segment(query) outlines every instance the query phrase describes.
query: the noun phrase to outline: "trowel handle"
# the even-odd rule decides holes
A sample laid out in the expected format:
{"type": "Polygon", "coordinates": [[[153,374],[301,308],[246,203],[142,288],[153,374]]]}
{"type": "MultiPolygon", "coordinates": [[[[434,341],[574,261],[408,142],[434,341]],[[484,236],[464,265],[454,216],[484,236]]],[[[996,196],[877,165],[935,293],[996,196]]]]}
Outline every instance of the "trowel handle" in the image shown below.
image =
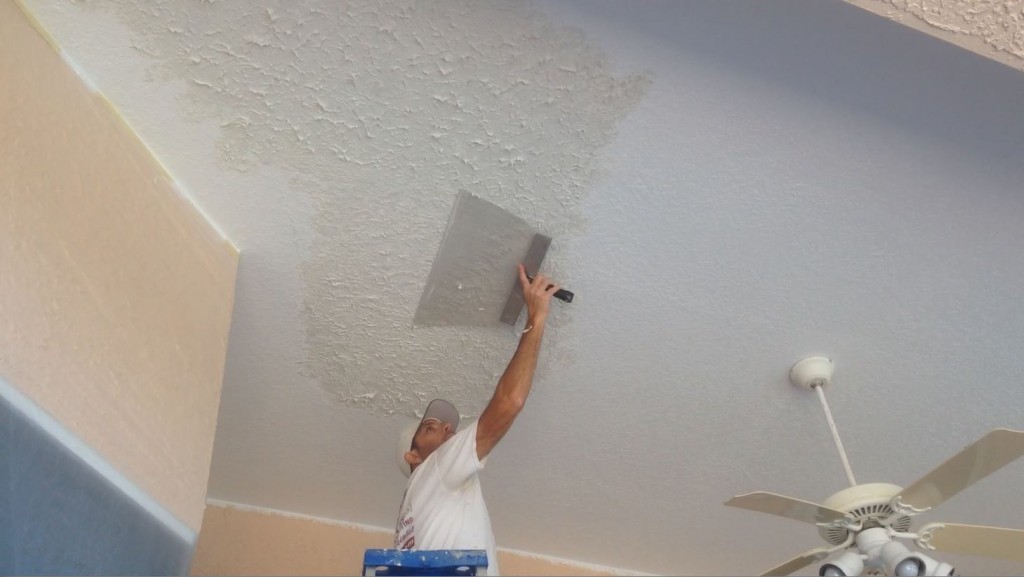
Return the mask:
{"type": "MultiPolygon", "coordinates": [[[[574,293],[564,289],[560,289],[553,294],[554,297],[563,301],[567,303],[571,303],[574,297],[574,293]]],[[[527,276],[528,280],[532,283],[535,278],[531,276],[527,276]]]]}

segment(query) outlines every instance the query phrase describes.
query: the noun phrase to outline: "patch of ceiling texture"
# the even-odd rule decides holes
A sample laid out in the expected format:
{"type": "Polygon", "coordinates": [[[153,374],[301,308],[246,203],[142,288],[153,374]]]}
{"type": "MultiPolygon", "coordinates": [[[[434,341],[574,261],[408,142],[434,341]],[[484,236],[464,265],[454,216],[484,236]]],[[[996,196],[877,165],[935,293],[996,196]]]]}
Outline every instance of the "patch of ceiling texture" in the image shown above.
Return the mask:
{"type": "MultiPolygon", "coordinates": [[[[215,119],[223,128],[217,144],[223,163],[242,171],[256,164],[282,166],[292,173],[291,188],[313,200],[315,238],[302,268],[306,357],[302,371],[332,393],[338,402],[366,407],[383,415],[402,410],[410,416],[432,397],[445,396],[467,407],[481,407],[489,396],[487,388],[472,385],[494,382],[516,340],[513,331],[411,329],[416,305],[459,187],[502,205],[519,207],[519,215],[566,243],[581,232],[585,221],[577,208],[594,176],[596,151],[611,138],[616,123],[640,97],[647,82],[642,76],[616,77],[606,58],[578,33],[554,25],[537,9],[516,3],[441,2],[405,3],[370,0],[357,2],[223,1],[205,3],[112,1],[89,3],[112,9],[135,30],[136,48],[154,59],[157,74],[186,81],[190,120],[215,119]]],[[[556,274],[565,269],[564,253],[546,263],[556,274]]]]}
{"type": "MultiPolygon", "coordinates": [[[[104,1],[24,0],[66,54],[123,115],[182,188],[241,251],[234,314],[209,489],[213,499],[380,527],[393,526],[405,479],[394,464],[394,440],[405,421],[432,395],[451,396],[467,414],[479,413],[516,345],[512,327],[414,326],[413,319],[460,189],[477,195],[554,238],[543,267],[578,295],[571,305],[556,301],[529,404],[482,474],[498,546],[585,562],[665,574],[755,574],[823,543],[815,528],[722,505],[732,496],[760,489],[820,502],[846,484],[818,399],[788,383],[789,366],[808,355],[827,355],[837,363],[828,401],[858,481],[908,484],[994,427],[1023,429],[1024,271],[1024,164],[1024,74],[841,1],[548,0],[544,2],[104,1]]],[[[1015,501],[1024,482],[1024,463],[1018,461],[920,519],[1024,528],[1024,510],[1015,501]]],[[[962,574],[1020,575],[1020,563],[947,555],[962,574]]]]}
{"type": "MultiPolygon", "coordinates": [[[[517,338],[512,331],[422,328],[410,332],[413,315],[460,187],[500,205],[517,208],[518,215],[565,242],[579,235],[585,223],[578,207],[595,174],[597,150],[610,140],[614,126],[640,96],[647,80],[640,76],[616,78],[606,58],[579,34],[555,26],[530,6],[511,3],[481,5],[473,1],[402,4],[371,2],[357,8],[346,6],[339,15],[344,27],[354,32],[328,45],[339,65],[324,72],[340,82],[333,90],[319,94],[318,110],[309,117],[314,127],[322,126],[324,118],[339,129],[329,132],[322,147],[357,167],[347,173],[345,183],[326,181],[306,186],[316,198],[315,241],[305,266],[307,373],[346,403],[363,403],[377,412],[420,410],[429,398],[445,396],[471,411],[490,398],[487,383],[494,383],[517,338]]],[[[552,259],[550,271],[565,271],[565,251],[560,259],[552,259]]],[[[568,350],[568,338],[557,343],[568,350]]]]}
{"type": "Polygon", "coordinates": [[[1015,68],[1024,71],[1024,0],[846,0],[852,4],[886,17],[894,21],[927,33],[1015,68]]]}

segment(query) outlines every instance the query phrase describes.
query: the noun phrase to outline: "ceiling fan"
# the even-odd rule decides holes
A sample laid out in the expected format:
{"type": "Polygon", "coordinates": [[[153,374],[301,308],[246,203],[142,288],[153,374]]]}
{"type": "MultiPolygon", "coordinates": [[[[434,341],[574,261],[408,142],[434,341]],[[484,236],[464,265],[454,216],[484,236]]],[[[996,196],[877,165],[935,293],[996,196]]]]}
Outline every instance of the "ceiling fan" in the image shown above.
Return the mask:
{"type": "Polygon", "coordinates": [[[819,504],[768,492],[756,492],[733,497],[724,505],[771,514],[816,525],[828,546],[812,549],[767,571],[763,575],[788,575],[844,549],[842,554],[820,567],[819,576],[861,575],[865,570],[870,574],[908,576],[955,575],[954,567],[905,546],[900,540],[911,540],[921,549],[1001,558],[1024,562],[1024,530],[938,522],[926,524],[914,532],[910,532],[911,518],[929,511],[985,477],[1024,455],[1024,432],[1006,429],[993,430],[906,488],[884,483],[858,484],[855,480],[822,389],[830,383],[834,372],[833,361],[824,357],[810,357],[799,362],[791,368],[790,379],[794,384],[816,391],[821,402],[850,485],[819,504]]]}

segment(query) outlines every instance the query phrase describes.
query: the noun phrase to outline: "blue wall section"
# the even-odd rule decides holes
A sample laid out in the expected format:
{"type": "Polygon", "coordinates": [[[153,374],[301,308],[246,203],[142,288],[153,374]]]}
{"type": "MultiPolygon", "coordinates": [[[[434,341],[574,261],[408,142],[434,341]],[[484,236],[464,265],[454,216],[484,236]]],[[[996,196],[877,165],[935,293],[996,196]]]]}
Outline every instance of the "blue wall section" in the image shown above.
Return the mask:
{"type": "Polygon", "coordinates": [[[184,575],[189,571],[194,544],[184,539],[44,430],[0,397],[0,416],[6,424],[0,443],[8,443],[0,470],[0,487],[6,487],[9,499],[6,512],[2,515],[6,544],[0,544],[0,561],[6,553],[8,561],[0,563],[0,574],[39,575],[184,575]]]}
{"type": "Polygon", "coordinates": [[[11,541],[12,533],[10,493],[10,465],[12,448],[10,440],[14,427],[12,409],[3,398],[0,398],[0,575],[15,575],[13,552],[11,541]]]}

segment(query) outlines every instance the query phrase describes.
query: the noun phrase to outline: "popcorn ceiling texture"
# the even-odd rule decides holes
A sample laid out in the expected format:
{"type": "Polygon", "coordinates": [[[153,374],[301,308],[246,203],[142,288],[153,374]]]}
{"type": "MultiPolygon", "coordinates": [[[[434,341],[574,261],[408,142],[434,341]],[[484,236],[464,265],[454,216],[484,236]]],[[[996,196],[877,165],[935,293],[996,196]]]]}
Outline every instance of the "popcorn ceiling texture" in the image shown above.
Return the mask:
{"type": "Polygon", "coordinates": [[[885,16],[903,24],[911,26],[1000,61],[1024,71],[1024,0],[848,0],[853,4],[885,16]]]}
{"type": "MultiPolygon", "coordinates": [[[[445,396],[470,409],[482,407],[514,346],[517,336],[509,329],[413,328],[412,318],[458,190],[464,189],[514,212],[555,239],[544,268],[556,275],[568,269],[571,241],[586,228],[578,207],[599,169],[599,149],[611,140],[617,123],[641,97],[650,81],[642,75],[617,76],[607,58],[575,30],[555,26],[531,4],[486,2],[269,2],[255,10],[244,0],[193,3],[112,1],[93,4],[116,10],[135,32],[135,47],[154,59],[154,76],[187,79],[187,114],[194,120],[214,118],[222,127],[218,148],[223,163],[242,172],[257,164],[281,165],[296,175],[291,186],[313,199],[315,237],[303,267],[306,356],[302,369],[341,402],[383,414],[412,413],[431,397],[445,396]]],[[[566,346],[551,345],[547,360],[571,358],[566,346]]]]}

